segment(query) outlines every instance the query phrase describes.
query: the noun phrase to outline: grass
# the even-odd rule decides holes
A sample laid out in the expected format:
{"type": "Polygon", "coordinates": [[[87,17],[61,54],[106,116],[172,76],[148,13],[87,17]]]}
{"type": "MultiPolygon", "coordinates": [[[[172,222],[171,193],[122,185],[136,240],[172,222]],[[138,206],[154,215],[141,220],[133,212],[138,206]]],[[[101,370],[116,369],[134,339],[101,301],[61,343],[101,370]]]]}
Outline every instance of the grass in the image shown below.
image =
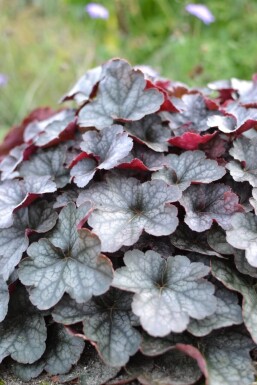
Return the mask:
{"type": "Polygon", "coordinates": [[[10,80],[7,86],[0,88],[0,138],[10,126],[18,123],[28,111],[38,106],[45,105],[57,106],[57,102],[61,96],[85,70],[115,56],[127,58],[133,64],[147,64],[153,66],[164,76],[191,84],[202,85],[211,80],[233,77],[245,78],[249,79],[253,73],[257,71],[257,54],[255,41],[257,18],[257,1],[251,0],[201,1],[210,8],[216,18],[215,23],[207,26],[193,16],[186,13],[184,7],[188,2],[177,0],[107,0],[98,1],[109,9],[111,17],[107,20],[91,20],[84,10],[87,1],[73,0],[0,0],[0,47],[1,53],[0,72],[7,74],[10,80]]]}

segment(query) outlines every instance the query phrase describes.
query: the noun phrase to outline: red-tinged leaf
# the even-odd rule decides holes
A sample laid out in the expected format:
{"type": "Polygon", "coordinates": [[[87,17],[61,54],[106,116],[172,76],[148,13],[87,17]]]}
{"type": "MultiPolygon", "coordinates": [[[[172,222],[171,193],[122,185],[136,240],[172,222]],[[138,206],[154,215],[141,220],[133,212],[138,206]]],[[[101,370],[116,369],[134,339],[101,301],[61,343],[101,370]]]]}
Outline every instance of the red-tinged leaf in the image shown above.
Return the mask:
{"type": "Polygon", "coordinates": [[[3,181],[7,179],[12,179],[20,175],[17,169],[20,164],[24,161],[29,159],[32,154],[36,151],[36,147],[33,145],[28,145],[24,143],[18,146],[17,146],[10,150],[9,154],[5,156],[0,164],[1,178],[2,182],[3,181]]]}
{"type": "Polygon", "coordinates": [[[145,166],[143,162],[139,159],[135,158],[136,159],[132,159],[130,162],[126,162],[119,165],[118,168],[125,169],[129,169],[141,171],[149,171],[149,168],[145,166]]]}
{"type": "Polygon", "coordinates": [[[13,223],[13,212],[18,209],[27,206],[35,200],[39,195],[56,191],[56,187],[55,183],[50,180],[49,181],[49,177],[39,177],[35,178],[27,177],[25,181],[16,179],[12,180],[6,180],[0,184],[0,205],[1,213],[0,224],[0,228],[6,228],[10,227],[13,223]]]}
{"type": "Polygon", "coordinates": [[[134,143],[133,149],[128,155],[128,156],[124,158],[118,168],[125,169],[132,169],[140,171],[156,171],[162,168],[165,163],[165,159],[164,154],[156,152],[142,145],[134,143]]]}
{"type": "Polygon", "coordinates": [[[167,141],[172,145],[186,150],[194,150],[198,149],[200,145],[207,143],[215,137],[216,133],[200,135],[200,134],[193,132],[186,132],[180,136],[173,137],[167,141]]]}
{"type": "Polygon", "coordinates": [[[96,87],[101,78],[102,71],[102,67],[100,66],[86,72],[65,95],[61,98],[61,102],[67,101],[70,100],[75,100],[78,104],[82,104],[82,103],[87,101],[93,95],[96,90],[96,87]]]}
{"type": "Polygon", "coordinates": [[[50,108],[46,107],[47,108],[39,108],[34,110],[24,119],[20,125],[13,127],[10,131],[5,137],[2,144],[0,144],[0,157],[1,157],[7,154],[13,148],[23,143],[24,141],[24,137],[23,135],[26,128],[32,121],[37,120],[39,121],[44,120],[54,115],[56,112],[50,108]]]}
{"type": "Polygon", "coordinates": [[[164,97],[164,101],[160,107],[160,111],[179,112],[180,112],[178,108],[172,103],[172,99],[170,98],[168,93],[166,89],[163,86],[162,88],[161,84],[151,82],[153,81],[147,80],[146,85],[146,89],[150,89],[152,88],[156,89],[162,93],[164,97]]]}
{"type": "Polygon", "coordinates": [[[218,127],[218,129],[224,133],[228,134],[232,134],[236,133],[237,136],[250,129],[257,126],[257,109],[253,108],[246,108],[241,105],[237,102],[231,103],[225,108],[220,111],[224,115],[214,115],[209,117],[207,122],[209,127],[218,127]]]}
{"type": "Polygon", "coordinates": [[[25,208],[18,211],[14,215],[14,222],[12,226],[6,229],[0,229],[0,271],[5,280],[7,280],[13,272],[16,266],[20,261],[24,252],[28,248],[29,242],[29,236],[33,233],[44,233],[52,229],[56,223],[58,215],[52,208],[51,204],[50,204],[45,201],[40,201],[25,208]]]}
{"type": "Polygon", "coordinates": [[[39,147],[48,147],[73,138],[76,126],[76,122],[74,110],[62,110],[48,118],[41,121],[35,120],[30,123],[26,128],[24,132],[24,138],[25,142],[32,143],[39,147]]]}

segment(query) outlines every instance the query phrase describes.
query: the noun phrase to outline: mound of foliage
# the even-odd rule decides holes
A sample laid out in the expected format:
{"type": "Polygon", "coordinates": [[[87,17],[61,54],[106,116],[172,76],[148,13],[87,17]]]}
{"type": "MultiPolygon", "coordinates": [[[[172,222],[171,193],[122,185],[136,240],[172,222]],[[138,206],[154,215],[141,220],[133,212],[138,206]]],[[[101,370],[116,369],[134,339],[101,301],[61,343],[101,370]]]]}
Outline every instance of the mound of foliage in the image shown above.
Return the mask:
{"type": "Polygon", "coordinates": [[[216,82],[203,89],[191,89],[185,85],[155,76],[131,67],[125,60],[115,59],[86,73],[62,99],[77,107],[54,111],[49,108],[35,110],[18,126],[9,133],[1,146],[0,227],[0,359],[10,367],[13,373],[25,382],[46,371],[60,383],[76,380],[83,385],[140,383],[150,385],[186,385],[205,382],[211,385],[250,385],[254,380],[254,360],[257,337],[257,130],[257,80],[247,82],[236,79],[216,82]]]}

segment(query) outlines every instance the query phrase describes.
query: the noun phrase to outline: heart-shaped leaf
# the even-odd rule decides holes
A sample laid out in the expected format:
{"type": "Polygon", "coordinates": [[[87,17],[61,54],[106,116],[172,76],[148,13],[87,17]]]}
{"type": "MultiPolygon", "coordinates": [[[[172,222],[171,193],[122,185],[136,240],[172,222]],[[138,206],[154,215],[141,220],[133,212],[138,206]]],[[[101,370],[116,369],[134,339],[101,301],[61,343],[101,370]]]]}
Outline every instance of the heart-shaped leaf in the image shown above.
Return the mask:
{"type": "Polygon", "coordinates": [[[115,59],[106,63],[103,67],[103,72],[102,79],[99,84],[97,94],[97,98],[87,104],[80,110],[78,122],[80,126],[85,127],[93,126],[99,129],[109,126],[115,121],[120,120],[132,121],[141,119],[146,115],[153,113],[159,109],[164,100],[163,94],[155,89],[149,89],[145,90],[146,82],[142,73],[133,69],[125,60],[115,59]]]}
{"type": "Polygon", "coordinates": [[[79,223],[77,212],[74,204],[70,204],[62,210],[57,227],[54,231],[50,239],[41,239],[37,242],[32,243],[26,252],[30,258],[26,258],[20,263],[18,272],[21,282],[25,285],[30,287],[30,298],[32,303],[42,310],[48,309],[56,304],[62,297],[65,292],[67,293],[79,303],[87,301],[94,295],[99,295],[104,293],[109,288],[112,278],[112,269],[111,262],[104,256],[100,254],[100,241],[97,236],[86,229],[77,230],[75,223],[79,223]]]}
{"type": "Polygon", "coordinates": [[[123,292],[116,289],[112,289],[105,294],[99,297],[95,297],[86,303],[78,304],[66,296],[61,301],[55,308],[53,312],[53,316],[56,321],[60,323],[69,324],[75,323],[83,321],[84,328],[83,328],[86,338],[96,343],[96,347],[102,357],[107,364],[113,366],[123,366],[128,362],[129,356],[135,354],[139,347],[141,339],[139,332],[132,327],[133,323],[136,319],[131,310],[132,294],[123,292]]]}
{"type": "Polygon", "coordinates": [[[183,256],[170,257],[166,260],[162,259],[160,255],[153,251],[147,251],[145,254],[137,249],[126,253],[124,259],[126,266],[115,271],[113,286],[136,293],[133,300],[132,307],[133,312],[140,317],[140,321],[144,329],[150,334],[154,336],[164,336],[172,331],[177,332],[181,332],[186,329],[189,322],[189,316],[196,319],[202,319],[214,313],[216,309],[216,299],[213,294],[214,290],[213,285],[202,278],[208,274],[210,269],[201,263],[191,263],[187,257],[183,256]]]}
{"type": "Polygon", "coordinates": [[[224,184],[213,184],[209,185],[193,185],[183,192],[183,196],[180,200],[181,205],[186,209],[185,223],[194,231],[201,232],[210,228],[214,220],[225,230],[229,230],[232,226],[231,223],[232,215],[237,212],[243,211],[243,209],[239,203],[237,195],[231,191],[231,188],[224,184]]]}
{"type": "Polygon", "coordinates": [[[77,201],[77,205],[90,200],[93,204],[95,209],[89,218],[88,222],[100,239],[102,244],[102,251],[115,252],[123,245],[129,246],[135,243],[144,229],[147,233],[158,236],[171,234],[177,226],[178,222],[177,217],[177,209],[172,205],[165,204],[179,199],[181,193],[177,187],[168,186],[162,181],[156,181],[146,182],[142,184],[135,178],[113,177],[107,178],[107,183],[96,183],[91,187],[80,194],[77,201]]]}
{"type": "Polygon", "coordinates": [[[209,183],[219,179],[223,177],[226,172],[224,167],[218,165],[218,163],[214,160],[207,160],[203,151],[186,151],[180,155],[170,154],[166,156],[165,161],[165,167],[152,175],[152,179],[159,179],[164,180],[167,184],[172,185],[176,185],[183,191],[189,187],[191,183],[209,183]]]}

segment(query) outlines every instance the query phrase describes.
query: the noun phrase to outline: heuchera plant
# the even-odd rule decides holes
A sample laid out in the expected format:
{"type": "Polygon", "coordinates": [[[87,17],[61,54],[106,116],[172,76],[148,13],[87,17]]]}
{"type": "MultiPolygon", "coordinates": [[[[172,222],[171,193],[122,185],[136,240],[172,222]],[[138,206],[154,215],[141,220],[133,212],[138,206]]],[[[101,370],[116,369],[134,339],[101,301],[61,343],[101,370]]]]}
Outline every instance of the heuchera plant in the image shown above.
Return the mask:
{"type": "Polygon", "coordinates": [[[47,108],[36,110],[8,134],[1,147],[0,222],[0,359],[17,376],[25,382],[40,375],[44,370],[59,383],[76,380],[83,385],[139,383],[149,385],[186,385],[202,382],[205,376],[207,385],[250,385],[254,380],[254,361],[257,338],[257,79],[247,82],[236,79],[211,83],[204,89],[196,89],[158,77],[150,77],[123,60],[115,59],[86,73],[62,99],[79,106],[72,108],[63,107],[58,112],[47,108]]]}

